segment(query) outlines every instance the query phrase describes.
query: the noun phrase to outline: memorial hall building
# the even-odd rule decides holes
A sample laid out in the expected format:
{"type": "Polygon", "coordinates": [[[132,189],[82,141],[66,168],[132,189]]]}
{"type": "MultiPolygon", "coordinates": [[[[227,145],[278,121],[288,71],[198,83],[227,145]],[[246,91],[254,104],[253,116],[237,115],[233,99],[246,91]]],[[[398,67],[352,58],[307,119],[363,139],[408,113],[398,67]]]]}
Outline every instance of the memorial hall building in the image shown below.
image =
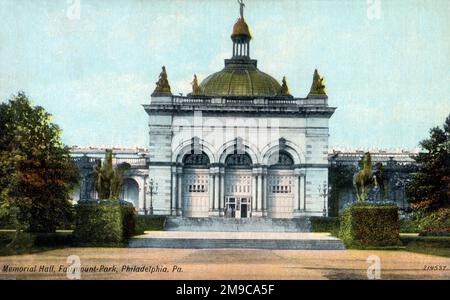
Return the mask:
{"type": "MultiPolygon", "coordinates": [[[[128,159],[132,168],[127,171],[124,181],[124,199],[133,194],[135,208],[141,213],[198,218],[262,218],[291,219],[306,216],[327,216],[328,160],[329,121],[336,108],[329,106],[323,79],[316,70],[303,70],[311,73],[311,90],[305,98],[291,95],[285,78],[275,78],[259,69],[258,61],[251,57],[251,44],[252,36],[242,12],[232,28],[229,58],[225,58],[223,69],[202,79],[194,75],[191,93],[181,96],[170,88],[170,71],[163,67],[153,92],[142,107],[148,115],[149,149],[135,154],[134,160],[128,159]]],[[[92,180],[87,174],[81,184],[79,198],[93,197],[92,180]]],[[[77,157],[80,167],[89,170],[93,159],[85,155],[77,157]]],[[[117,150],[115,159],[120,162],[122,156],[126,154],[117,150]]]]}

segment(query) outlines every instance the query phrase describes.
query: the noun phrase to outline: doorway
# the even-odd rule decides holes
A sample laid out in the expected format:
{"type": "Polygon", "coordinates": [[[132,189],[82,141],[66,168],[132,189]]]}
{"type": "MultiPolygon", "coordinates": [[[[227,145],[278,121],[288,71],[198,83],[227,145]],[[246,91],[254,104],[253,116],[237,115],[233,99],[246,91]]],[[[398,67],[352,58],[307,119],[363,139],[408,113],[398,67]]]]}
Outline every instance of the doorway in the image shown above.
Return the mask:
{"type": "Polygon", "coordinates": [[[249,218],[250,214],[251,202],[249,197],[242,198],[238,197],[226,197],[225,202],[225,217],[232,218],[249,218]]]}

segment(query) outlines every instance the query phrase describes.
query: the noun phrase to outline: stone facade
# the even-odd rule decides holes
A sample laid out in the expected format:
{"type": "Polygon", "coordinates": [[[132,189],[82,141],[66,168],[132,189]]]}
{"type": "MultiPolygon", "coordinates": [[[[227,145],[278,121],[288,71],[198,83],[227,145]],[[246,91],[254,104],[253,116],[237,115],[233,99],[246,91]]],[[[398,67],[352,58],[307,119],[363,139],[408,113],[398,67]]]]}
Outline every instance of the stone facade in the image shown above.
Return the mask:
{"type": "Polygon", "coordinates": [[[303,215],[323,215],[324,200],[317,191],[317,186],[327,184],[328,172],[328,119],[334,110],[328,107],[326,97],[319,103],[307,105],[309,99],[293,99],[286,103],[267,103],[267,99],[249,99],[237,103],[231,99],[223,99],[203,98],[204,103],[199,104],[195,98],[173,96],[165,99],[159,99],[144,107],[149,115],[150,139],[150,160],[149,175],[158,183],[159,191],[154,198],[153,204],[156,213],[200,217],[232,215],[236,217],[254,217],[291,218],[303,215]],[[200,156],[199,162],[186,162],[194,155],[200,156]]]}
{"type": "Polygon", "coordinates": [[[250,58],[250,32],[242,13],[234,26],[231,38],[233,46],[230,59],[224,59],[224,69],[205,78],[199,85],[195,74],[192,93],[185,96],[176,96],[171,94],[167,70],[164,66],[149,103],[143,105],[149,117],[149,176],[158,186],[158,192],[153,196],[152,205],[155,214],[205,218],[213,217],[248,218],[260,217],[292,219],[296,217],[327,214],[327,198],[322,196],[318,188],[328,185],[328,144],[329,130],[328,121],[336,109],[328,106],[328,98],[320,76],[315,70],[311,91],[307,98],[297,98],[290,95],[286,79],[282,79],[282,85],[274,78],[258,69],[256,60],[250,58]],[[165,93],[161,92],[161,87],[166,87],[165,93]]]}

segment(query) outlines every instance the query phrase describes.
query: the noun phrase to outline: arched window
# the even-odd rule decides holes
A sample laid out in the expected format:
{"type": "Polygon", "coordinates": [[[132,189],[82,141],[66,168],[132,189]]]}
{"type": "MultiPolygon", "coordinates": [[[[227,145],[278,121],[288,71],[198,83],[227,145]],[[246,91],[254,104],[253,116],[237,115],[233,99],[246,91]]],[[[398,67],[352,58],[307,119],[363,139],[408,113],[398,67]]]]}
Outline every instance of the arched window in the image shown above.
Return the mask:
{"type": "Polygon", "coordinates": [[[227,167],[251,167],[252,163],[251,157],[246,153],[242,154],[237,154],[236,152],[235,154],[231,154],[226,158],[225,163],[227,167]]]}
{"type": "Polygon", "coordinates": [[[200,154],[194,154],[196,153],[187,154],[184,156],[183,161],[184,166],[206,167],[210,164],[210,161],[208,156],[203,152],[200,154]]]}
{"type": "Polygon", "coordinates": [[[269,159],[269,165],[272,167],[290,167],[294,164],[292,156],[287,152],[285,151],[279,151],[272,154],[269,159]]]}
{"type": "Polygon", "coordinates": [[[130,178],[125,178],[123,183],[122,198],[124,200],[133,204],[136,209],[138,208],[139,198],[139,187],[137,183],[134,179],[130,178]]]}

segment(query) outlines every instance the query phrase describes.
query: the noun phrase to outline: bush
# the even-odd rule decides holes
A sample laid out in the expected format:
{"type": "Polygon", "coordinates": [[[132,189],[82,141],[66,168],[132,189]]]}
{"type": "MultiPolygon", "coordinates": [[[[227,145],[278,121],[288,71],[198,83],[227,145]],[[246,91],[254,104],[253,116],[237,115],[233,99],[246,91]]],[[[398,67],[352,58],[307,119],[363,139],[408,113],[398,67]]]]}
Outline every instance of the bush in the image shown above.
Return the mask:
{"type": "Polygon", "coordinates": [[[163,230],[165,225],[166,217],[164,216],[154,216],[144,215],[141,215],[137,216],[137,221],[136,232],[137,234],[141,234],[145,231],[154,231],[163,230]]]}
{"type": "Polygon", "coordinates": [[[338,217],[310,217],[310,220],[313,232],[329,232],[335,235],[338,233],[340,224],[339,219],[338,217]]]}
{"type": "Polygon", "coordinates": [[[126,239],[130,237],[135,234],[136,234],[136,213],[135,209],[133,205],[127,202],[123,201],[120,206],[121,210],[122,221],[123,231],[123,237],[126,239]]]}
{"type": "Polygon", "coordinates": [[[400,244],[399,235],[400,225],[398,207],[394,205],[373,204],[365,203],[358,203],[344,210],[342,215],[339,236],[347,247],[359,247],[376,246],[392,246],[400,244]]]}
{"type": "Polygon", "coordinates": [[[417,218],[418,220],[418,226],[419,230],[424,231],[430,231],[431,229],[440,228],[450,228],[450,208],[442,208],[437,211],[432,213],[426,213],[418,214],[417,218]]]}
{"type": "Polygon", "coordinates": [[[73,245],[72,232],[39,233],[30,233],[22,231],[21,232],[13,231],[4,231],[0,233],[0,256],[5,255],[13,255],[35,253],[43,250],[54,249],[73,245]]]}
{"type": "Polygon", "coordinates": [[[8,213],[10,212],[5,212],[1,214],[0,215],[0,229],[16,229],[15,223],[12,216],[8,213]]]}
{"type": "Polygon", "coordinates": [[[12,240],[7,246],[10,250],[14,250],[17,251],[30,249],[34,246],[35,237],[33,234],[21,231],[19,231],[12,240]]]}
{"type": "Polygon", "coordinates": [[[59,230],[74,230],[75,228],[75,214],[76,216],[75,206],[71,205],[71,206],[68,210],[69,212],[65,217],[60,220],[60,224],[58,225],[56,229],[59,230]]]}
{"type": "Polygon", "coordinates": [[[76,212],[75,229],[73,233],[75,239],[78,244],[91,245],[115,245],[121,243],[123,238],[122,218],[120,204],[108,201],[102,201],[98,203],[91,203],[85,202],[76,206],[76,212]]]}
{"type": "Polygon", "coordinates": [[[403,233],[415,233],[419,232],[418,225],[417,227],[417,222],[415,219],[405,218],[400,220],[400,232],[403,233]]]}

